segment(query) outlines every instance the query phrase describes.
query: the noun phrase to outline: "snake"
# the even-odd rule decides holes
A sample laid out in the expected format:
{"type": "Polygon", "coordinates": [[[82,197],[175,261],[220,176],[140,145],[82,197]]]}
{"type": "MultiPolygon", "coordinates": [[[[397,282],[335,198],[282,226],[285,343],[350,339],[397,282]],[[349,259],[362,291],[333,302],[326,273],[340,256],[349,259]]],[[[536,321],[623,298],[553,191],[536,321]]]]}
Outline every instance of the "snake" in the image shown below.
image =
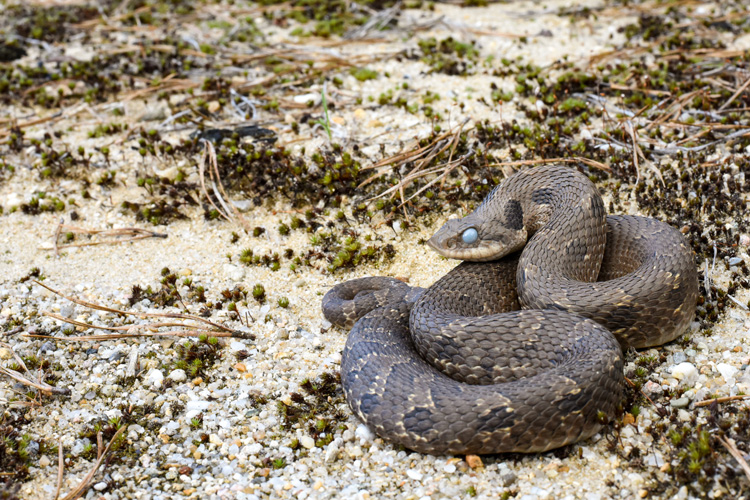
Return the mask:
{"type": "Polygon", "coordinates": [[[483,454],[543,452],[590,438],[615,418],[622,407],[624,350],[661,345],[684,334],[693,320],[699,291],[694,253],[680,230],[656,219],[631,215],[608,215],[596,185],[575,167],[551,164],[516,171],[492,190],[474,211],[462,218],[449,219],[426,243],[440,255],[463,261],[428,288],[415,287],[394,278],[375,276],[346,281],[333,286],[322,299],[323,315],[333,324],[350,329],[341,359],[341,379],[346,401],[356,416],[377,435],[397,446],[427,454],[483,454]]]}

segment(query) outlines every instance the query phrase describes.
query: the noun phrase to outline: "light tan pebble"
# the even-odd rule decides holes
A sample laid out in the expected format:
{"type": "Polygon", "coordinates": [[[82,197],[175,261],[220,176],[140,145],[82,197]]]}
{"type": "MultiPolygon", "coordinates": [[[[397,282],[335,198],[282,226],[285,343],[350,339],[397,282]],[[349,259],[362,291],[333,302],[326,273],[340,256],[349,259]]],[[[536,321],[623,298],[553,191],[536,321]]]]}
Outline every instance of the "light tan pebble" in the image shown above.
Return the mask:
{"type": "Polygon", "coordinates": [[[357,458],[362,456],[363,454],[361,447],[357,446],[352,446],[354,447],[347,448],[347,454],[348,454],[350,458],[357,458]]]}
{"type": "Polygon", "coordinates": [[[218,112],[221,108],[221,104],[217,101],[210,101],[207,106],[207,108],[209,112],[214,113],[218,112]]]}
{"type": "Polygon", "coordinates": [[[331,121],[339,125],[343,125],[346,123],[343,117],[337,116],[333,116],[335,117],[331,117],[331,121]]]}
{"type": "Polygon", "coordinates": [[[642,489],[638,491],[638,494],[639,498],[646,498],[648,495],[648,490],[644,489],[642,489]]]}
{"type": "Polygon", "coordinates": [[[200,451],[196,450],[193,454],[193,458],[196,460],[200,460],[202,458],[202,454],[200,451]]]}
{"type": "Polygon", "coordinates": [[[423,477],[423,474],[417,471],[413,470],[408,470],[406,473],[408,477],[416,481],[421,481],[423,477]]]}
{"type": "Polygon", "coordinates": [[[245,364],[243,363],[239,362],[234,365],[235,370],[239,371],[238,372],[242,373],[246,372],[247,369],[245,364]]]}
{"type": "Polygon", "coordinates": [[[181,270],[180,270],[179,274],[182,276],[190,276],[194,273],[193,272],[190,268],[185,268],[181,270]]]}
{"type": "Polygon", "coordinates": [[[353,114],[356,120],[360,121],[365,119],[367,116],[367,114],[362,108],[358,108],[354,110],[353,114]]]}
{"type": "Polygon", "coordinates": [[[300,438],[300,443],[304,448],[309,449],[311,449],[315,447],[315,443],[314,439],[309,436],[304,436],[300,438]]]}
{"type": "Polygon", "coordinates": [[[465,459],[467,464],[468,464],[471,469],[475,469],[483,467],[483,463],[481,458],[477,455],[466,455],[465,459]]]}
{"type": "Polygon", "coordinates": [[[49,466],[51,462],[49,458],[48,457],[43,455],[40,459],[39,462],[39,466],[41,467],[45,467],[49,466]]]}
{"type": "Polygon", "coordinates": [[[221,445],[222,443],[221,439],[215,434],[210,434],[209,437],[209,442],[216,445],[221,445]]]}
{"type": "Polygon", "coordinates": [[[196,386],[200,385],[203,383],[203,379],[201,377],[197,377],[192,380],[192,384],[196,386]]]}
{"type": "Polygon", "coordinates": [[[0,359],[5,360],[11,359],[12,358],[12,354],[10,349],[4,348],[0,348],[0,359]]]}
{"type": "Polygon", "coordinates": [[[376,128],[383,127],[383,123],[379,120],[375,119],[376,120],[372,120],[366,124],[370,128],[376,128]]]}
{"type": "Polygon", "coordinates": [[[316,480],[316,482],[312,486],[314,490],[318,491],[322,488],[323,484],[324,483],[320,480],[316,480]]]}

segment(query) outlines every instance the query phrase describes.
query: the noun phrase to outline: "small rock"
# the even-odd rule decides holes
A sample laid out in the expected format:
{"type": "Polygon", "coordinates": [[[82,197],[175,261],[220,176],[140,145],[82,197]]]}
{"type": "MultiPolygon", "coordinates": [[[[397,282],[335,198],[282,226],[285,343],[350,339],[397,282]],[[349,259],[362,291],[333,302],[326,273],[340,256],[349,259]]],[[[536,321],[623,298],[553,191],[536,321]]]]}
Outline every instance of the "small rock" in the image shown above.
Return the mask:
{"type": "Polygon", "coordinates": [[[43,468],[49,466],[51,463],[50,459],[48,457],[43,455],[40,459],[39,462],[39,466],[43,468]]]}
{"type": "Polygon", "coordinates": [[[340,452],[341,445],[343,444],[343,440],[340,438],[336,438],[326,447],[325,458],[325,463],[332,463],[338,456],[340,452]]]}
{"type": "Polygon", "coordinates": [[[730,266],[735,266],[740,264],[743,260],[742,258],[738,257],[731,257],[728,262],[730,266]]]}
{"type": "Polygon", "coordinates": [[[176,382],[181,383],[179,382],[184,382],[187,378],[186,372],[182,369],[175,369],[169,373],[168,378],[173,381],[176,382]]]}
{"type": "Polygon", "coordinates": [[[681,398],[671,400],[670,405],[674,408],[684,408],[688,406],[690,401],[689,398],[685,397],[681,397],[681,398]]]}
{"type": "Polygon", "coordinates": [[[73,304],[64,304],[60,309],[60,315],[67,318],[71,318],[74,315],[75,311],[75,305],[73,304]]]}
{"type": "Polygon", "coordinates": [[[457,470],[455,465],[451,463],[447,464],[443,467],[443,471],[449,474],[451,474],[455,472],[457,470]]]}
{"type": "Polygon", "coordinates": [[[735,376],[739,370],[735,367],[726,363],[717,363],[716,368],[724,379],[726,381],[735,376]]]}
{"type": "Polygon", "coordinates": [[[115,351],[110,354],[107,359],[109,363],[110,362],[115,362],[119,360],[124,356],[122,352],[118,349],[115,350],[115,351]]]}
{"type": "Polygon", "coordinates": [[[97,491],[102,491],[106,489],[107,487],[108,486],[106,482],[98,482],[92,487],[97,491]]]}
{"type": "Polygon", "coordinates": [[[695,366],[691,363],[687,362],[684,362],[672,367],[670,371],[672,375],[675,379],[680,380],[686,385],[692,386],[697,380],[698,376],[698,372],[695,366]]]}
{"type": "Polygon", "coordinates": [[[673,360],[674,364],[679,364],[687,361],[687,355],[683,352],[679,351],[681,352],[675,352],[673,355],[673,360]]]}
{"type": "Polygon", "coordinates": [[[477,455],[466,455],[465,459],[468,465],[471,469],[477,469],[483,467],[483,463],[481,458],[477,455]]]}
{"type": "Polygon", "coordinates": [[[649,395],[659,395],[663,393],[663,389],[661,385],[649,380],[643,387],[643,392],[649,395]]]}
{"type": "Polygon", "coordinates": [[[314,439],[309,436],[304,436],[300,438],[300,443],[303,447],[307,449],[311,449],[315,447],[315,443],[314,439]]]}
{"type": "Polygon", "coordinates": [[[293,97],[293,101],[298,104],[306,104],[312,102],[314,106],[318,104],[321,100],[321,94],[317,93],[309,93],[305,94],[298,95],[293,97]]]}
{"type": "Polygon", "coordinates": [[[363,442],[369,443],[373,441],[375,437],[374,433],[368,428],[364,424],[360,424],[355,431],[355,436],[363,442]]]}
{"type": "Polygon", "coordinates": [[[4,360],[8,360],[12,358],[12,354],[10,349],[6,348],[0,348],[0,359],[4,360]]]}
{"type": "Polygon", "coordinates": [[[224,274],[232,281],[238,282],[243,280],[245,276],[246,272],[244,268],[230,264],[223,264],[223,270],[224,274]]]}
{"type": "Polygon", "coordinates": [[[417,481],[421,481],[423,477],[423,474],[417,471],[409,469],[406,473],[408,477],[412,479],[417,481]]]}
{"type": "Polygon", "coordinates": [[[164,376],[161,370],[157,369],[152,369],[148,374],[146,378],[146,383],[156,388],[160,388],[163,382],[164,376]]]}

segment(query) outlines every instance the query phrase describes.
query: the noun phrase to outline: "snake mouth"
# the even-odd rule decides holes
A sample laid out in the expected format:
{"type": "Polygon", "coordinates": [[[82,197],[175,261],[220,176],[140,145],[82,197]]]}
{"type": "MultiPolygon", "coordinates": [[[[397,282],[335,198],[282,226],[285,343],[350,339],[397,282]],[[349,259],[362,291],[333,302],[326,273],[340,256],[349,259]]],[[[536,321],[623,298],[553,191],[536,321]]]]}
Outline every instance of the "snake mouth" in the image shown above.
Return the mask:
{"type": "Polygon", "coordinates": [[[468,247],[460,247],[449,241],[445,241],[436,234],[426,242],[428,246],[442,256],[448,258],[460,260],[481,262],[486,261],[496,260],[498,254],[502,252],[502,245],[487,241],[481,241],[478,246],[468,247]]]}

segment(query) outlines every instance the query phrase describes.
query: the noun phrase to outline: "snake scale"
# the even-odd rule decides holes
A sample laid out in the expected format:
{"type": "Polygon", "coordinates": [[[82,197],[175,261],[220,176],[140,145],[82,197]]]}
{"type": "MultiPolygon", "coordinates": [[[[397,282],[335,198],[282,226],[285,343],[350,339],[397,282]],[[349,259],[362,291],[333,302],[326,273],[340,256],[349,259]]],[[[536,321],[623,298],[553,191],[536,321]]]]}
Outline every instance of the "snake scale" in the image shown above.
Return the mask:
{"type": "Polygon", "coordinates": [[[655,219],[633,216],[608,216],[598,191],[588,178],[573,168],[553,165],[520,170],[495,188],[471,215],[448,221],[427,243],[442,256],[465,260],[427,289],[412,287],[396,279],[381,277],[360,278],[336,285],[322,298],[323,313],[332,323],[351,328],[342,357],[342,382],[348,403],[356,415],[381,437],[418,452],[440,454],[542,452],[593,436],[614,413],[622,397],[623,348],[663,344],[683,334],[693,317],[698,296],[698,279],[692,251],[678,230],[655,219]]]}

